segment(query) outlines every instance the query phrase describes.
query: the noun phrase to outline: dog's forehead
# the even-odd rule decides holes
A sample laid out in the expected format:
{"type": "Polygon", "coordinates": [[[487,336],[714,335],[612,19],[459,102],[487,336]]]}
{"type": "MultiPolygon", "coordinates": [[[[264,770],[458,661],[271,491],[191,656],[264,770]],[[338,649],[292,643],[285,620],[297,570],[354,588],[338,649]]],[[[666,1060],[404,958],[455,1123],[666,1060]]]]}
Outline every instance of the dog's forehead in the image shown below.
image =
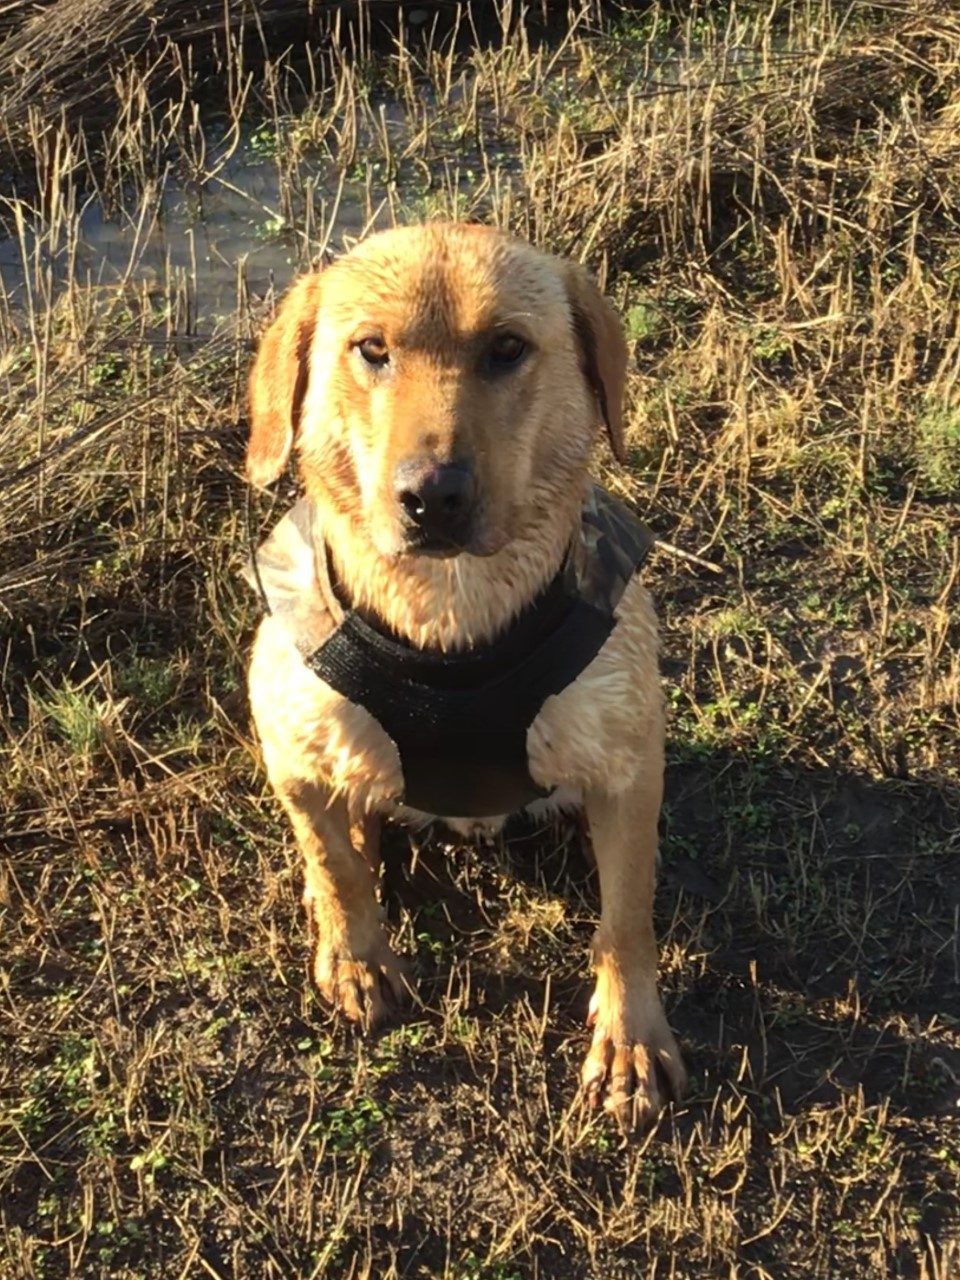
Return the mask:
{"type": "Polygon", "coordinates": [[[390,232],[370,238],[330,270],[329,287],[324,289],[324,305],[329,317],[344,325],[368,322],[384,325],[396,339],[429,344],[432,340],[462,340],[495,327],[516,325],[526,328],[548,325],[566,314],[566,293],[559,263],[525,243],[487,229],[466,227],[429,227],[390,232]]]}

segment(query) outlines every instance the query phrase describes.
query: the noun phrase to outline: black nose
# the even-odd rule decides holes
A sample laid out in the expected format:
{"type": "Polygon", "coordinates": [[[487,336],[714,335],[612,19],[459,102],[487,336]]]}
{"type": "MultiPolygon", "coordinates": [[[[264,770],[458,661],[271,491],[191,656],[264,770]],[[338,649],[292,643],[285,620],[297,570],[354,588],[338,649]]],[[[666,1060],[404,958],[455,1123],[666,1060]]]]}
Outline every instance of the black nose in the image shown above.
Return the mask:
{"type": "Polygon", "coordinates": [[[456,543],[467,536],[476,500],[476,486],[472,470],[469,465],[461,463],[439,464],[435,462],[414,460],[399,464],[395,474],[395,492],[407,524],[418,531],[427,540],[456,543]]]}

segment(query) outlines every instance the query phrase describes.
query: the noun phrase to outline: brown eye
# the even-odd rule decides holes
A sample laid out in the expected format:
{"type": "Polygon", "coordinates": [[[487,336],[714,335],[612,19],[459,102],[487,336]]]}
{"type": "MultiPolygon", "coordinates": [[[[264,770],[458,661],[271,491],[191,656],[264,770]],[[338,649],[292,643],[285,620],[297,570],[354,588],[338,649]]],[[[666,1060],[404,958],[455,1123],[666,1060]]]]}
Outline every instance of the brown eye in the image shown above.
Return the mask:
{"type": "Polygon", "coordinates": [[[380,368],[387,364],[389,360],[389,351],[383,338],[379,336],[372,336],[354,343],[355,347],[364,361],[373,367],[380,368]]]}
{"type": "Polygon", "coordinates": [[[488,358],[492,370],[497,371],[507,370],[515,366],[522,360],[528,349],[527,343],[515,334],[504,333],[497,336],[493,341],[489,349],[488,358]]]}

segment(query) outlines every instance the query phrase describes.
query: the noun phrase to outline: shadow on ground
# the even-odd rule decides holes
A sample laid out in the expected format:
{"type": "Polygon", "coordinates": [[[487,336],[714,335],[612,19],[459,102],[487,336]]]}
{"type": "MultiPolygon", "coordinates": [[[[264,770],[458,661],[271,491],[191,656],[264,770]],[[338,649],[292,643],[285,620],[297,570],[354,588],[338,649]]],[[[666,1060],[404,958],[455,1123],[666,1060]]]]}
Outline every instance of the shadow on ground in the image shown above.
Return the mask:
{"type": "Polygon", "coordinates": [[[509,1277],[650,1275],[660,1249],[676,1250],[675,1275],[933,1275],[956,1238],[960,1079],[955,794],[914,782],[880,781],[720,753],[678,760],[669,768],[658,913],[665,1004],[689,1056],[692,1093],[654,1134],[628,1142],[575,1104],[588,986],[585,952],[597,908],[596,884],[573,831],[515,831],[503,846],[449,848],[433,840],[412,853],[405,833],[389,843],[386,902],[402,947],[415,951],[423,1007],[370,1043],[329,1022],[307,986],[298,868],[284,836],[236,795],[211,814],[189,795],[105,821],[80,860],[71,844],[13,838],[6,889],[17,900],[19,939],[7,955],[7,1059],[17,1067],[14,1138],[4,1150],[6,1239],[40,1264],[13,1274],[179,1275],[191,1255],[211,1274],[509,1277]],[[89,1264],[68,1269],[63,1238],[83,1239],[89,1264]]]}

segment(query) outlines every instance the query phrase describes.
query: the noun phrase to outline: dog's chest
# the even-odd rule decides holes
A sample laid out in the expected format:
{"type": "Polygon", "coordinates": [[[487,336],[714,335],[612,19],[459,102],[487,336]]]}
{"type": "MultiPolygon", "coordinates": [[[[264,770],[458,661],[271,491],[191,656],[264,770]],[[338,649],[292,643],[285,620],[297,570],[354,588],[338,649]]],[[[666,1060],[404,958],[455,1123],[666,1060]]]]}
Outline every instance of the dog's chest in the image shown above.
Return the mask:
{"type": "MultiPolygon", "coordinates": [[[[334,621],[317,589],[310,516],[301,505],[283,520],[257,557],[255,576],[273,616],[262,627],[251,670],[251,696],[266,750],[299,757],[330,783],[365,806],[403,805],[406,810],[458,819],[495,819],[549,797],[556,786],[581,786],[597,768],[597,752],[635,698],[637,625],[616,626],[620,596],[632,596],[633,575],[653,539],[634,517],[600,490],[595,490],[575,561],[501,639],[482,649],[454,656],[423,653],[383,635],[352,612],[334,621]],[[258,697],[255,686],[275,684],[280,660],[288,678],[282,708],[258,697]]],[[[655,633],[646,639],[640,626],[641,646],[655,650],[655,633]]]]}

